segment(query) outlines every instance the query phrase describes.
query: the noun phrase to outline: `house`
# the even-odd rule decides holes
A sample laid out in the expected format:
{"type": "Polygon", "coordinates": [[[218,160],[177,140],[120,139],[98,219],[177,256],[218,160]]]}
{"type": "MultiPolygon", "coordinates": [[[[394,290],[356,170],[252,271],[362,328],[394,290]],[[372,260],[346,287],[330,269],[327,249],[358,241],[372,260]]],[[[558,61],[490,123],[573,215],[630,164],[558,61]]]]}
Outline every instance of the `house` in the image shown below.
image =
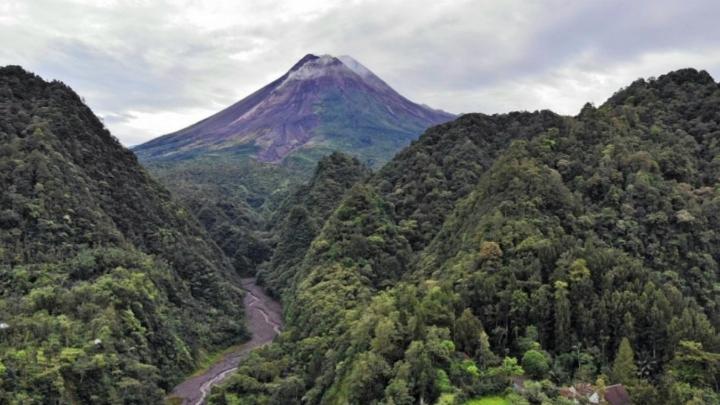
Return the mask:
{"type": "Polygon", "coordinates": [[[631,405],[632,402],[628,393],[624,386],[621,384],[614,384],[616,385],[607,386],[605,389],[605,399],[609,405],[631,405]]]}
{"type": "Polygon", "coordinates": [[[594,386],[588,383],[578,383],[574,385],[575,391],[582,397],[587,398],[591,396],[596,390],[594,386]]]}
{"type": "Polygon", "coordinates": [[[563,387],[559,389],[559,394],[563,397],[571,400],[575,403],[579,403],[583,400],[583,403],[589,402],[591,404],[599,404],[599,395],[594,386],[587,383],[578,383],[573,386],[567,387],[563,387]]]}
{"type": "Polygon", "coordinates": [[[574,386],[570,386],[572,387],[561,387],[559,390],[559,395],[567,399],[571,399],[574,403],[578,403],[578,399],[579,400],[583,398],[583,396],[579,394],[574,386]]]}
{"type": "Polygon", "coordinates": [[[599,392],[595,386],[585,383],[579,383],[572,386],[559,388],[559,395],[572,401],[577,404],[581,403],[600,404],[603,398],[608,405],[631,405],[632,402],[626,388],[621,384],[617,384],[605,387],[604,396],[599,392]]]}

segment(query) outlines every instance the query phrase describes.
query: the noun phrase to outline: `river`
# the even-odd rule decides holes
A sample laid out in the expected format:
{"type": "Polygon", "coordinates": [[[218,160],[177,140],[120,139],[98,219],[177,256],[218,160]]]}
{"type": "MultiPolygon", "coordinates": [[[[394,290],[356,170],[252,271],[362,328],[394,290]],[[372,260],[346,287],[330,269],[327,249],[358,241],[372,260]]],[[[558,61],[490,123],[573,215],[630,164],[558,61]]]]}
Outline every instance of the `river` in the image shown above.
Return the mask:
{"type": "Polygon", "coordinates": [[[243,298],[248,329],[252,335],[251,339],[236,350],[226,354],[203,373],[189,378],[174,388],[169,398],[181,398],[183,405],[202,405],[213,386],[221,382],[229,376],[237,369],[240,362],[245,359],[252,350],[270,342],[280,333],[282,326],[282,311],[280,303],[267,296],[263,290],[257,285],[254,278],[246,278],[241,280],[245,294],[243,298]]]}

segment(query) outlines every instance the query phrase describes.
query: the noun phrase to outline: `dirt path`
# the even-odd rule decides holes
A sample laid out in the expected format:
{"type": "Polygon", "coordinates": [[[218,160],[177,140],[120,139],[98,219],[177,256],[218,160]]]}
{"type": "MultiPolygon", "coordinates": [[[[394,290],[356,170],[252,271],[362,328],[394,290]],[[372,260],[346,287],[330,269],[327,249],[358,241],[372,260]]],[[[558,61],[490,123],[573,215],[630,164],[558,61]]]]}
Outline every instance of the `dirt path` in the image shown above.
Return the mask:
{"type": "Polygon", "coordinates": [[[252,338],[235,351],[225,355],[202,374],[190,378],[175,387],[169,398],[182,398],[182,405],[199,405],[203,404],[213,385],[220,383],[237,369],[239,363],[248,356],[249,352],[256,348],[272,341],[282,328],[282,312],[280,304],[266,295],[261,288],[257,286],[254,278],[246,278],[241,280],[245,292],[244,303],[248,329],[252,334],[252,338]]]}

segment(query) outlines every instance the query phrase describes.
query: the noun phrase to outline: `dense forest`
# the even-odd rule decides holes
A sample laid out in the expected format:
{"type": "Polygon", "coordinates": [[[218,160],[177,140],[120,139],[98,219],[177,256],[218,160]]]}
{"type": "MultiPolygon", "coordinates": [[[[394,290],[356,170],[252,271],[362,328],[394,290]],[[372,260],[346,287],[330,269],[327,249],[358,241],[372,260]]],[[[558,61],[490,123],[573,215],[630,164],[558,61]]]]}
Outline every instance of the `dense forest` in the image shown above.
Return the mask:
{"type": "MultiPolygon", "coordinates": [[[[720,87],[706,72],[687,69],[635,82],[598,107],[587,104],[576,117],[563,117],[548,111],[495,115],[471,114],[433,128],[376,173],[352,186],[322,226],[303,254],[291,251],[291,273],[272,278],[262,275],[285,302],[286,329],[275,343],[258,351],[209,398],[212,404],[461,404],[487,395],[499,395],[516,404],[573,403],[560,394],[560,388],[577,382],[590,383],[600,391],[614,383],[624,384],[636,404],[720,404],[720,297],[718,293],[720,174],[720,87]]],[[[292,205],[300,222],[318,203],[310,198],[292,205]]]]}
{"type": "Polygon", "coordinates": [[[184,207],[174,202],[167,191],[147,175],[132,152],[120,146],[75,92],[60,82],[48,83],[16,66],[0,68],[0,290],[0,404],[59,403],[161,403],[166,391],[193,369],[204,354],[246,337],[242,315],[242,294],[228,281],[235,275],[231,264],[184,207]]]}
{"type": "Polygon", "coordinates": [[[312,176],[311,165],[294,165],[289,161],[281,165],[258,162],[250,158],[242,159],[225,156],[210,156],[188,160],[164,162],[142,162],[154,178],[171,191],[174,197],[195,216],[211,238],[222,250],[238,273],[248,275],[254,273],[259,265],[267,261],[272,255],[272,235],[267,232],[269,219],[278,211],[278,207],[292,194],[292,190],[312,176]]]}
{"type": "Polygon", "coordinates": [[[354,184],[370,175],[370,171],[358,159],[338,152],[334,153],[320,159],[313,176],[307,184],[302,185],[284,200],[271,219],[268,232],[273,238],[268,244],[274,247],[271,258],[257,269],[257,278],[269,292],[277,296],[282,296],[282,290],[292,284],[291,278],[296,274],[305,253],[327,219],[341,202],[344,195],[354,184]]]}

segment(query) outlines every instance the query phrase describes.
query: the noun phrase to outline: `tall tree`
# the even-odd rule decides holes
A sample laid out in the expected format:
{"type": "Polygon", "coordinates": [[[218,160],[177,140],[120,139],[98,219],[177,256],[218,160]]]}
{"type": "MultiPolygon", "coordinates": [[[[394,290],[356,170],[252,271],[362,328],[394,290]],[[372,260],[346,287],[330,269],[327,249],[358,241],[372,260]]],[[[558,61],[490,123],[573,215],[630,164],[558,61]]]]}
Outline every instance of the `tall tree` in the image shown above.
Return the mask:
{"type": "Polygon", "coordinates": [[[466,308],[456,322],[454,330],[454,340],[459,350],[462,351],[471,356],[475,356],[479,350],[481,336],[484,331],[480,320],[473,314],[471,309],[466,308]]]}
{"type": "Polygon", "coordinates": [[[623,338],[619,346],[612,368],[612,377],[614,382],[632,386],[637,380],[637,367],[634,361],[634,352],[628,338],[623,338]]]}
{"type": "Polygon", "coordinates": [[[572,337],[571,336],[571,312],[570,303],[568,299],[567,283],[560,281],[555,281],[555,346],[558,352],[565,352],[569,350],[571,346],[572,337]]]}

